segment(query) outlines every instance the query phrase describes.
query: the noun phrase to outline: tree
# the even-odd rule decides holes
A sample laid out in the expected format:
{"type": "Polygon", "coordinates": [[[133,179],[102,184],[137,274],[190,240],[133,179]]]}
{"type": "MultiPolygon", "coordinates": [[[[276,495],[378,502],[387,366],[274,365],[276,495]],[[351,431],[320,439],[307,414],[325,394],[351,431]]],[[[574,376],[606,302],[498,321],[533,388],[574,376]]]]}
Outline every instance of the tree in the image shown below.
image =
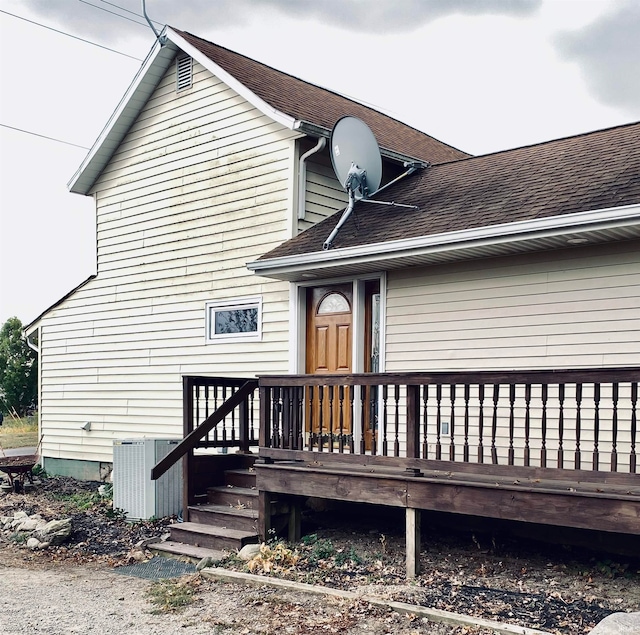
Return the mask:
{"type": "Polygon", "coordinates": [[[38,370],[37,357],[34,351],[29,347],[23,334],[21,321],[15,317],[11,317],[5,322],[0,331],[0,393],[2,397],[0,404],[0,410],[14,410],[23,417],[30,405],[37,400],[37,384],[38,370]]]}

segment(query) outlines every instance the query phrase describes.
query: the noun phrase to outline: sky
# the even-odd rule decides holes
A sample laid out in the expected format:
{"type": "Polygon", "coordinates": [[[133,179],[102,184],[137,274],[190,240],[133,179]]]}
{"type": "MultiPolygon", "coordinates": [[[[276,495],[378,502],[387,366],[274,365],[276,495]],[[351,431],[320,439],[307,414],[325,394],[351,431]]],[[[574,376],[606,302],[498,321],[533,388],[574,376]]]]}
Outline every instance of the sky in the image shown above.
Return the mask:
{"type": "MultiPolygon", "coordinates": [[[[190,32],[303,79],[357,99],[471,154],[484,154],[640,120],[640,1],[624,0],[147,0],[145,9],[159,31],[166,24],[190,32]]],[[[142,16],[142,0],[0,0],[0,325],[15,315],[26,325],[96,271],[95,210],[92,198],[68,193],[67,185],[122,97],[155,40],[155,35],[142,16]]]]}

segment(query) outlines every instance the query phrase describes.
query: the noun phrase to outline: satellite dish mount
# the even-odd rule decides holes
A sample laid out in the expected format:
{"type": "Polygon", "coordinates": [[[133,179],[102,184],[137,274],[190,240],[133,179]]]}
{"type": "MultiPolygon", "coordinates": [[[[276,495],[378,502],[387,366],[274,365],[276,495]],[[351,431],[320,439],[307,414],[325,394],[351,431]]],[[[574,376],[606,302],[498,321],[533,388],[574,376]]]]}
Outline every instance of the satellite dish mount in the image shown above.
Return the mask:
{"type": "MultiPolygon", "coordinates": [[[[382,175],[382,158],[377,142],[373,133],[365,123],[356,117],[347,116],[338,120],[333,129],[330,138],[330,153],[334,171],[343,188],[348,192],[349,202],[335,228],[323,244],[324,251],[330,249],[337,234],[352,212],[357,201],[368,201],[369,197],[379,191],[382,175]]],[[[395,203],[386,203],[382,201],[371,201],[369,202],[391,205],[400,205],[395,203]]],[[[418,169],[414,167],[410,171],[418,169]]]]}

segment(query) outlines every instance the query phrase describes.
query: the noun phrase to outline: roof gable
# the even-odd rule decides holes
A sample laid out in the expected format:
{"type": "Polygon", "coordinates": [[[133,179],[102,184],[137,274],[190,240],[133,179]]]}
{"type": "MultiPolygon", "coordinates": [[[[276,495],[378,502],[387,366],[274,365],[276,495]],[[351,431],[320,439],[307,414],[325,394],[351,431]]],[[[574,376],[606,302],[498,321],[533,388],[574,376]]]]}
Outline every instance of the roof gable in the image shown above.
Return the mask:
{"type": "Polygon", "coordinates": [[[261,111],[289,128],[304,131],[308,126],[316,136],[327,135],[337,120],[342,116],[349,115],[360,117],[371,127],[382,149],[406,158],[412,158],[431,163],[437,163],[464,158],[468,155],[394,119],[356,102],[272,68],[249,58],[177,29],[166,27],[162,35],[163,45],[156,41],[130,86],[85,159],[67,186],[71,192],[85,194],[89,192],[179,51],[184,51],[230,86],[261,111]]]}

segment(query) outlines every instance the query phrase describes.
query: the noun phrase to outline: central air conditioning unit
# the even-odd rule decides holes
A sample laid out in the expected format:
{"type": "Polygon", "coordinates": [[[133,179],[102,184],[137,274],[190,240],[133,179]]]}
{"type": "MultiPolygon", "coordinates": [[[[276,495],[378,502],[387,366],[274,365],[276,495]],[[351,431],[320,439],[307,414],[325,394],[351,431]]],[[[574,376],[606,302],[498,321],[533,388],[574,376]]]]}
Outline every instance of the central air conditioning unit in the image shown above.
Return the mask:
{"type": "Polygon", "coordinates": [[[182,460],[175,464],[157,480],[151,480],[151,470],[158,462],[173,450],[180,441],[176,439],[145,439],[115,439],[113,447],[113,507],[125,511],[127,519],[135,520],[166,517],[180,514],[182,510],[182,460]]]}

